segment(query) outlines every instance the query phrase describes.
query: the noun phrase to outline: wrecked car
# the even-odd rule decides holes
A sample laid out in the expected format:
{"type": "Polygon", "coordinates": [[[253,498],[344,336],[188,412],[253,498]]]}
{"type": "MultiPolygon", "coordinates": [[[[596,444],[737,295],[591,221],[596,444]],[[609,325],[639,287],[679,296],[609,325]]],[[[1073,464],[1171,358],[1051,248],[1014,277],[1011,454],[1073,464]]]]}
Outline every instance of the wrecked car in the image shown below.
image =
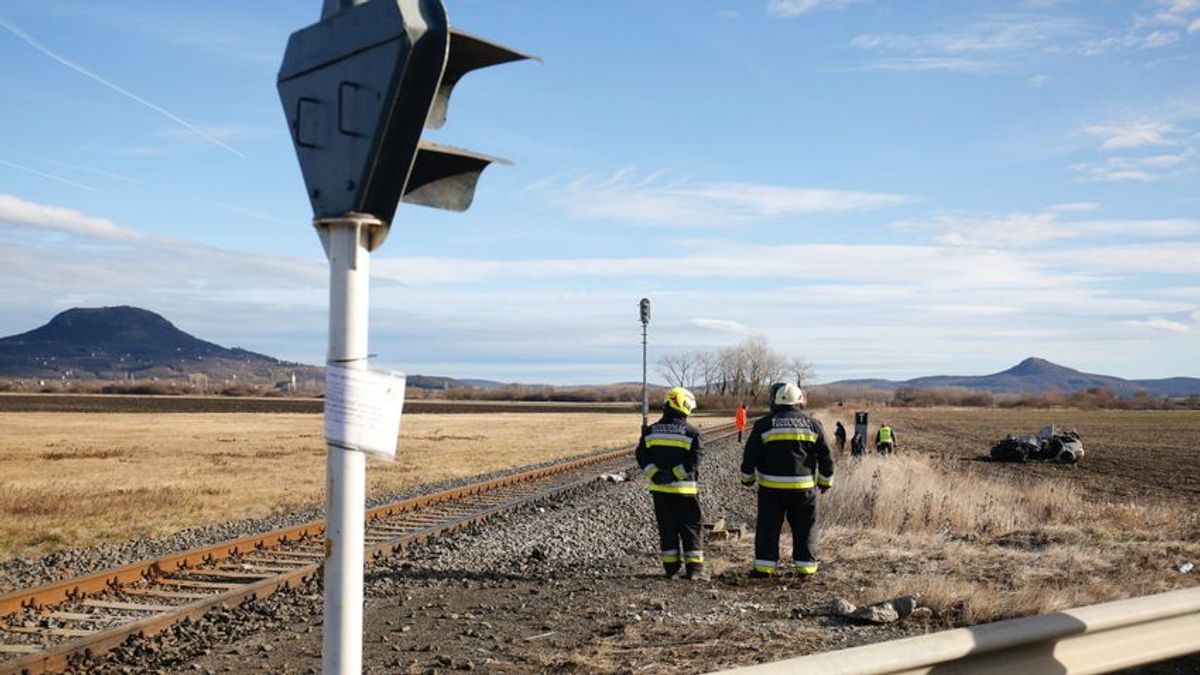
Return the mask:
{"type": "Polygon", "coordinates": [[[1010,435],[994,444],[990,452],[992,460],[1007,462],[1052,461],[1069,464],[1077,463],[1085,453],[1080,435],[1075,430],[1063,431],[1055,425],[1047,425],[1034,434],[1016,436],[1010,435]]]}

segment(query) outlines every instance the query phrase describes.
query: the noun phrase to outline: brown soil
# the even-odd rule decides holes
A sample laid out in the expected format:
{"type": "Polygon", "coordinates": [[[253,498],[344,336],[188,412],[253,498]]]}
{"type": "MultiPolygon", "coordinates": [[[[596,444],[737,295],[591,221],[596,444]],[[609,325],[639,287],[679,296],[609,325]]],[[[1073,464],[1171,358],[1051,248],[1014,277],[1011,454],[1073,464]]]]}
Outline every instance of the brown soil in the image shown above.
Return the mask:
{"type": "MultiPolygon", "coordinates": [[[[901,445],[899,452],[921,452],[985,463],[998,475],[1041,477],[1066,481],[1083,488],[1096,499],[1150,501],[1159,498],[1200,503],[1200,451],[1196,439],[1200,438],[1200,411],[1120,411],[956,409],[910,409],[888,408],[869,411],[872,435],[878,423],[888,421],[898,433],[901,445]],[[1034,462],[1023,464],[990,463],[988,453],[992,444],[1010,434],[1032,433],[1050,422],[1080,432],[1087,455],[1076,465],[1034,462]]],[[[852,431],[853,411],[843,408],[835,415],[852,431]]]]}

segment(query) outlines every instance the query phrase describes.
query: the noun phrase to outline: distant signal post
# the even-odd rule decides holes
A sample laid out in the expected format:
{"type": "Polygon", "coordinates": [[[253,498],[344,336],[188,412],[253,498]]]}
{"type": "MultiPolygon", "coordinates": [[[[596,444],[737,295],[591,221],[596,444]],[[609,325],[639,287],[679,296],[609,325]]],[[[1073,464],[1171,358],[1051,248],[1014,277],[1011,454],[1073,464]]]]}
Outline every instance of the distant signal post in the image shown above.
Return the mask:
{"type": "Polygon", "coordinates": [[[463,75],[478,68],[530,58],[524,54],[450,28],[443,0],[324,0],[320,21],[291,35],[278,78],[277,86],[314,215],[314,223],[330,265],[329,344],[326,381],[327,503],[324,582],[323,673],[345,675],[361,673],[366,462],[363,448],[330,438],[330,371],[340,371],[339,382],[362,382],[343,373],[367,370],[370,252],[381,246],[401,201],[461,212],[470,207],[480,173],[496,158],[421,140],[423,128],[443,125],[451,91],[463,75]]]}
{"type": "Polygon", "coordinates": [[[648,404],[647,381],[647,330],[651,314],[651,304],[649,298],[641,298],[639,305],[640,320],[642,327],[642,407],[643,429],[648,426],[648,404]]]}

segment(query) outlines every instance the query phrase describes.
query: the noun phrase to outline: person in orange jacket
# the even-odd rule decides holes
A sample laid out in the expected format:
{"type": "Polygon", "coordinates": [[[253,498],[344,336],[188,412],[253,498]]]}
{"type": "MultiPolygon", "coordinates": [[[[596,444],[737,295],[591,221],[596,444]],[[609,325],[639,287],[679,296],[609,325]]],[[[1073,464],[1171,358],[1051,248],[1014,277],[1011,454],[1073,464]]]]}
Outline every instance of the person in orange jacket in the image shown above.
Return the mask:
{"type": "Polygon", "coordinates": [[[735,424],[738,431],[738,442],[742,442],[742,437],[746,424],[746,408],[743,402],[738,404],[735,416],[735,424]]]}

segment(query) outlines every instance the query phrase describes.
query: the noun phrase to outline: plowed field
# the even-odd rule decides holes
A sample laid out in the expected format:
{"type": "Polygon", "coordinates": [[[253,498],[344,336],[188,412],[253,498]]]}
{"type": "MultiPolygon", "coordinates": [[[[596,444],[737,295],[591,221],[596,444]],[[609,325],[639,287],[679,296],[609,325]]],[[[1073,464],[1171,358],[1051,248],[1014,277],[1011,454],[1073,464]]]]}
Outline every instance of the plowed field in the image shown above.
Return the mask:
{"type": "MultiPolygon", "coordinates": [[[[1090,497],[1104,501],[1126,499],[1141,501],[1162,498],[1200,503],[1200,411],[1113,411],[949,409],[909,409],[885,408],[869,411],[872,435],[879,422],[889,422],[897,432],[901,453],[917,452],[983,463],[998,476],[1025,475],[1068,481],[1085,489],[1090,497]],[[990,445],[1008,434],[1032,433],[1050,422],[1080,432],[1087,455],[1075,467],[1053,463],[1001,464],[988,461],[990,445]]],[[[853,410],[839,409],[827,418],[840,420],[852,431],[853,410]]]]}

